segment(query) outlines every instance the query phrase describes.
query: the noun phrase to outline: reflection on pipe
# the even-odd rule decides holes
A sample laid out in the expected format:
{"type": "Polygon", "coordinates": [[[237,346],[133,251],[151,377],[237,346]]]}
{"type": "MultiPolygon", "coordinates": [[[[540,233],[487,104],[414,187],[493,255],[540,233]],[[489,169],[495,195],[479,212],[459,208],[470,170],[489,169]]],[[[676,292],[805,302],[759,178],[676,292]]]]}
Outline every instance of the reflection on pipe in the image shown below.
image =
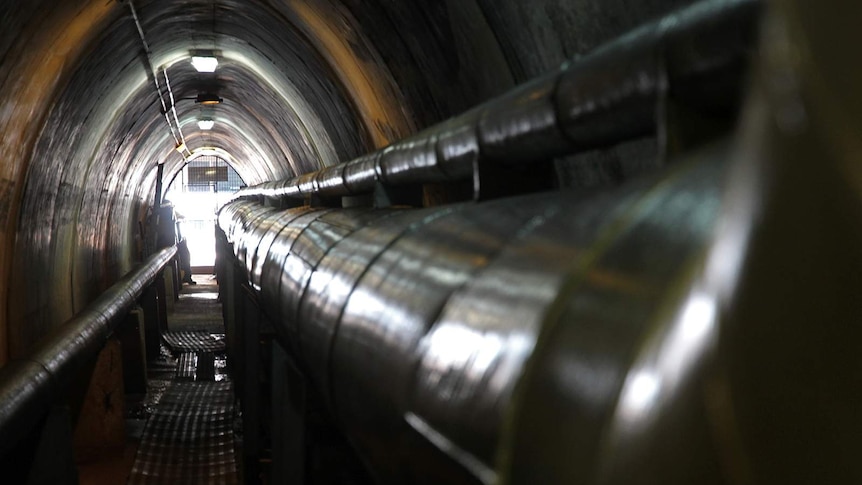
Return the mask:
{"type": "MultiPolygon", "coordinates": [[[[593,195],[562,192],[424,209],[273,209],[248,201],[234,201],[219,212],[222,248],[239,266],[286,350],[292,355],[382,483],[567,483],[594,472],[595,460],[572,463],[571,456],[600,456],[603,432],[675,403],[677,393],[665,393],[678,370],[701,358],[716,310],[708,295],[680,293],[692,277],[688,267],[701,257],[717,215],[719,184],[727,151],[718,145],[679,164],[656,180],[639,180],[611,192],[593,195]],[[541,418],[558,412],[585,425],[566,426],[568,436],[558,442],[560,429],[542,427],[541,418]],[[667,308],[679,308],[678,317],[663,317],[667,308]],[[568,382],[553,384],[558,375],[568,382]]],[[[690,453],[716,462],[714,449],[692,445],[690,453]]]]}

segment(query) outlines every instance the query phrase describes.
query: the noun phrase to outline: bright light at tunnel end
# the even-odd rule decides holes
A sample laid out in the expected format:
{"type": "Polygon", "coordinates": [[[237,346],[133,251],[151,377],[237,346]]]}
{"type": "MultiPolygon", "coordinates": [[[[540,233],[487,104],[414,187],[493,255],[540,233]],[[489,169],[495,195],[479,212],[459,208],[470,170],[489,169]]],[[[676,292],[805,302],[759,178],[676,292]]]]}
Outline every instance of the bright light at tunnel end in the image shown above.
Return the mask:
{"type": "Polygon", "coordinates": [[[199,129],[204,130],[211,130],[214,126],[214,121],[210,119],[203,119],[198,121],[198,125],[199,129]]]}
{"type": "Polygon", "coordinates": [[[208,56],[193,56],[191,62],[193,66],[198,72],[205,73],[214,73],[218,66],[218,60],[216,57],[208,56]]]}

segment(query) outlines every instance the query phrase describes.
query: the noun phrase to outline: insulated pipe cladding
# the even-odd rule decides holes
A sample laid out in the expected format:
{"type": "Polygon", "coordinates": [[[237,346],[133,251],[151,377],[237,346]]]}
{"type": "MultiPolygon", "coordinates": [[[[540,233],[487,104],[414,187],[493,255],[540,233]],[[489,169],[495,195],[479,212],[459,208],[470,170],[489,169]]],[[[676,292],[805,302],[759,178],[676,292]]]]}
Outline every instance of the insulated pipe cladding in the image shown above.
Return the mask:
{"type": "Polygon", "coordinates": [[[221,209],[218,221],[224,243],[244,271],[279,339],[321,395],[332,413],[381,483],[618,483],[631,473],[644,483],[680,483],[672,478],[721,484],[722,459],[702,400],[697,398],[716,333],[715,304],[709,294],[692,290],[716,224],[727,148],[717,144],[686,161],[674,165],[659,178],[636,180],[616,190],[590,194],[561,191],[498,200],[421,209],[382,209],[268,208],[250,201],[234,201],[221,209]],[[671,470],[651,460],[670,451],[680,453],[671,470]],[[678,434],[664,440],[669,429],[678,434]]]}

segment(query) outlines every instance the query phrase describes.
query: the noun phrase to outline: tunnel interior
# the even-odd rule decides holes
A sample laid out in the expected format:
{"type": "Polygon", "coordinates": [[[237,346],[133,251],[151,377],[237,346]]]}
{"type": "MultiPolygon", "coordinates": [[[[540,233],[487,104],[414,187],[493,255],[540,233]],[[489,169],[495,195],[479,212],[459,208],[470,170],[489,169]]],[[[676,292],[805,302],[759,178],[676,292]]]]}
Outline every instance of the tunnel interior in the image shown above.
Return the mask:
{"type": "MultiPolygon", "coordinates": [[[[860,285],[848,272],[860,265],[851,245],[861,239],[858,222],[860,104],[854,88],[859,72],[834,59],[855,38],[845,16],[798,1],[702,0],[714,12],[756,11],[745,29],[711,43],[714,25],[707,21],[681,48],[669,47],[654,59],[633,41],[700,15],[697,0],[114,0],[0,0],[0,365],[23,359],[44,338],[77,314],[146,258],[147,221],[162,183],[166,186],[196,157],[217,155],[235,169],[245,186],[287,191],[303,176],[380,152],[403,140],[443,139],[434,127],[453,126],[508,96],[515,112],[538,99],[584,96],[588,114],[658,86],[658,104],[631,105],[636,117],[591,118],[589,127],[565,132],[579,153],[541,157],[540,169],[506,168],[489,186],[500,185],[503,195],[476,196],[479,178],[422,185],[420,199],[403,203],[394,194],[385,210],[410,205],[425,212],[392,218],[402,227],[485,203],[493,216],[519,224],[515,202],[506,202],[514,183],[549,199],[524,199],[524,207],[565,212],[549,239],[581,230],[574,221],[583,199],[595,195],[602,217],[616,217],[612,203],[602,207],[602,193],[626,194],[667,175],[668,187],[684,179],[695,187],[703,177],[721,185],[693,192],[691,205],[704,209],[683,222],[703,252],[748,250],[725,248],[756,232],[733,218],[766,220],[750,252],[762,257],[739,287],[774,307],[784,300],[817,302],[785,314],[795,330],[807,311],[844,323],[859,313],[851,304],[830,304],[860,285]],[[801,254],[829,254],[822,266],[800,262],[786,281],[827,280],[835,283],[809,295],[795,285],[775,283],[784,267],[767,249],[790,239],[801,254]],[[738,41],[747,56],[732,68],[733,81],[698,74],[723,64],[738,41]],[[550,95],[541,83],[581,69],[585,87],[554,81],[550,95]],[[200,72],[190,63],[193,55],[210,55],[219,60],[215,72],[200,72]],[[713,157],[729,158],[728,169],[683,169],[713,157]],[[808,179],[803,156],[823,158],[822,169],[808,179]],[[603,140],[605,126],[622,127],[626,139],[603,140]],[[794,225],[814,221],[809,236],[794,238],[794,225]],[[618,86],[591,105],[586,98],[607,86],[618,86]],[[604,51],[625,64],[602,67],[604,51]],[[655,127],[644,131],[638,124],[644,112],[655,127]],[[665,69],[654,76],[641,60],[665,69]],[[758,163],[783,157],[787,165],[758,163]],[[206,130],[197,122],[213,121],[206,130]]],[[[273,211],[293,206],[252,193],[260,205],[241,200],[220,216],[237,232],[259,230],[251,222],[273,225],[295,217],[273,211]]],[[[484,462],[509,463],[508,453],[531,454],[526,442],[543,439],[540,431],[519,428],[506,433],[523,441],[508,443],[505,454],[474,437],[462,437],[484,462]]],[[[729,482],[744,483],[749,476],[786,476],[767,465],[752,472],[748,460],[771,460],[770,450],[756,456],[724,455],[721,467],[729,482]]],[[[720,309],[733,322],[772,315],[751,296],[720,309]]],[[[582,315],[593,301],[588,292],[547,305],[550,315],[582,315]]],[[[769,342],[768,331],[754,332],[750,346],[735,344],[749,335],[729,325],[733,352],[756,355],[755,343],[769,342]]],[[[548,139],[539,137],[522,146],[498,144],[501,161],[538,151],[548,139]]],[[[785,357],[806,340],[801,329],[782,334],[787,348],[763,355],[785,357]]],[[[815,368],[827,372],[848,362],[837,356],[813,363],[801,379],[811,385],[815,368]]],[[[376,195],[338,196],[338,207],[378,205],[376,195]]],[[[603,447],[641,438],[634,429],[613,430],[603,447]]],[[[329,216],[338,229],[379,216],[350,214],[329,216]]],[[[635,452],[604,463],[605,467],[647,466],[635,452]]],[[[823,397],[821,412],[845,416],[850,405],[823,397]]],[[[736,416],[716,411],[730,430],[719,438],[736,443],[736,416]]],[[[309,212],[331,206],[331,198],[305,197],[309,212]]],[[[752,380],[733,390],[768,400],[752,380]]],[[[607,472],[608,483],[638,483],[637,477],[607,472]]],[[[642,259],[670,263],[672,256],[657,249],[642,259]]],[[[836,433],[838,445],[861,422],[857,419],[836,433]]],[[[361,436],[357,440],[374,456],[377,437],[361,436]]],[[[554,367],[546,357],[529,362],[529,370],[554,367]]],[[[553,349],[563,345],[543,335],[536,348],[553,349]]],[[[527,400],[521,408],[542,416],[543,408],[527,400]]],[[[631,251],[649,251],[650,245],[633,238],[631,251]]],[[[612,287],[614,272],[593,277],[612,287]]],[[[750,357],[747,366],[771,362],[767,357],[750,357]]],[[[564,330],[558,330],[562,342],[578,340],[564,330]]],[[[825,341],[834,336],[831,326],[819,333],[825,341]]],[[[547,120],[523,121],[524,131],[547,120]]],[[[730,359],[733,376],[746,373],[730,359]]],[[[558,294],[576,294],[567,282],[558,294]]],[[[551,391],[531,380],[538,394],[551,391]]],[[[538,420],[539,430],[555,426],[538,420]]],[[[710,374],[708,384],[724,380],[710,374]]]]}
{"type": "Polygon", "coordinates": [[[25,5],[10,1],[3,4],[3,125],[4,275],[15,275],[16,283],[1,290],[5,319],[0,361],[21,355],[43,333],[72,316],[129,268],[137,258],[135,234],[153,194],[157,164],[164,164],[167,181],[185,160],[175,149],[180,129],[188,150],[212,146],[228,153],[249,185],[307,172],[350,159],[461,112],[557,66],[638,25],[685,3],[678,1],[619,3],[548,1],[528,6],[518,2],[445,2],[411,5],[404,2],[209,2],[137,2],[132,4],[144,36],[142,40],[127,2],[36,2],[25,5]],[[210,110],[215,128],[206,133],[195,126],[203,107],[194,98],[211,92],[225,100],[210,110]],[[214,74],[198,73],[188,61],[197,50],[218,52],[219,66],[214,74]],[[163,103],[177,110],[165,118],[163,103]]]}

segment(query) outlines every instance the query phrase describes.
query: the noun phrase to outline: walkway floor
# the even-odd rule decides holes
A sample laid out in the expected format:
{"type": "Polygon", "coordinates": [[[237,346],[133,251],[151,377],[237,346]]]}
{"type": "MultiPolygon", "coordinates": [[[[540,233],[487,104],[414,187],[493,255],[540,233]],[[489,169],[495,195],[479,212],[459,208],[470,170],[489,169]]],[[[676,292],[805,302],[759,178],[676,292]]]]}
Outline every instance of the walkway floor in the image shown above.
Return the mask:
{"type": "Polygon", "coordinates": [[[214,278],[207,275],[194,275],[197,285],[185,285],[168,319],[170,325],[160,360],[149,364],[149,391],[139,411],[145,419],[128,485],[190,484],[231,485],[238,483],[234,433],[236,421],[232,385],[226,374],[224,331],[220,304],[217,299],[218,288],[214,278]]]}

